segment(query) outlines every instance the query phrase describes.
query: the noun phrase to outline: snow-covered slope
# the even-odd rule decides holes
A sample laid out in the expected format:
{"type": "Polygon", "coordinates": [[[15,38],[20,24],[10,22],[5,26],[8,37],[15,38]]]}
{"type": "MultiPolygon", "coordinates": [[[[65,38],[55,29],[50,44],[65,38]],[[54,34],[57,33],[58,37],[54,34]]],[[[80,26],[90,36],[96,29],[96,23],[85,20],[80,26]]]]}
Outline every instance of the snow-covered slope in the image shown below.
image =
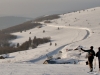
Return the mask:
{"type": "MultiPolygon", "coordinates": [[[[5,68],[7,66],[7,68],[12,68],[11,66],[15,67],[14,68],[14,70],[11,69],[9,74],[8,74],[8,70],[6,75],[25,75],[25,74],[32,75],[36,73],[36,75],[92,75],[87,73],[88,69],[88,66],[85,65],[85,63],[87,59],[85,57],[86,55],[87,54],[79,50],[73,50],[80,45],[81,47],[82,45],[84,49],[89,49],[89,47],[93,45],[94,47],[95,52],[97,52],[97,50],[100,45],[99,46],[100,40],[99,41],[100,35],[100,19],[99,15],[100,11],[100,7],[95,7],[97,8],[93,8],[79,11],[63,14],[59,16],[61,17],[59,19],[51,20],[51,23],[47,23],[41,22],[43,24],[42,28],[36,28],[28,30],[25,33],[24,30],[21,34],[20,32],[13,33],[11,34],[16,35],[19,37],[15,40],[9,41],[15,44],[19,43],[21,44],[27,40],[28,40],[30,36],[33,40],[34,36],[41,38],[44,37],[51,37],[52,42],[52,46],[49,45],[50,43],[43,44],[38,46],[37,48],[23,51],[13,53],[9,54],[9,58],[0,60],[0,66],[5,68]],[[55,58],[59,55],[59,51],[62,51],[62,54],[59,56],[63,59],[59,62],[69,59],[71,59],[75,60],[75,62],[79,61],[76,66],[71,64],[69,66],[68,64],[62,65],[43,65],[43,62],[47,59],[46,54],[55,58]],[[22,73],[15,74],[18,72],[22,72],[18,70],[23,68],[26,68],[24,73],[24,71],[23,69],[22,73]],[[45,30],[45,33],[43,33],[43,30],[45,30]],[[57,43],[57,46],[55,46],[55,43],[57,43]],[[1,63],[6,63],[6,65],[5,65],[1,63]],[[25,63],[23,66],[22,63],[25,63]],[[31,33],[31,34],[28,33],[32,32],[31,33]],[[58,29],[59,26],[59,31],[58,29]],[[14,64],[9,64],[12,63],[14,64]],[[81,52],[81,56],[80,54],[81,52]],[[18,64],[15,64],[16,63],[18,64]],[[32,69],[34,70],[31,70],[32,69]],[[40,71],[37,71],[38,70],[40,71]]],[[[96,69],[94,70],[98,70],[98,62],[96,57],[96,69]]],[[[0,75],[6,74],[4,72],[5,69],[4,70],[0,70],[1,74],[0,75]]]]}

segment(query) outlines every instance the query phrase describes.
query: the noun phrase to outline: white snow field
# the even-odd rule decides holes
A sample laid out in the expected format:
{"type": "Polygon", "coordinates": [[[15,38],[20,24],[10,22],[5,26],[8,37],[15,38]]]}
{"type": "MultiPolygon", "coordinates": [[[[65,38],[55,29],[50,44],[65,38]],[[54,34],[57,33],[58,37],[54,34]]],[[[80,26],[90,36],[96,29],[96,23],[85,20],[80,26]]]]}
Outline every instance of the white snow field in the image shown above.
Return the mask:
{"type": "MultiPolygon", "coordinates": [[[[21,34],[20,32],[12,33],[13,35],[17,35],[18,37],[17,39],[9,41],[12,42],[14,44],[20,43],[21,44],[29,39],[30,36],[33,40],[34,36],[35,36],[39,38],[47,37],[51,37],[52,43],[51,47],[50,45],[50,41],[49,43],[42,44],[40,45],[36,48],[18,52],[10,53],[8,58],[4,59],[0,59],[0,75],[98,75],[100,74],[92,73],[86,73],[89,71],[89,67],[85,63],[87,60],[86,56],[86,52],[84,52],[80,50],[73,50],[75,49],[79,46],[81,46],[85,49],[89,49],[91,47],[89,46],[94,46],[95,53],[96,52],[97,52],[100,45],[100,7],[96,7],[94,8],[88,9],[64,14],[60,15],[59,14],[60,18],[52,20],[51,21],[50,19],[51,23],[40,22],[44,25],[40,28],[37,27],[29,30],[28,29],[25,33],[24,30],[21,34]],[[47,58],[46,53],[48,56],[52,56],[54,58],[60,57],[62,58],[58,60],[54,59],[58,64],[44,64],[43,63],[47,58]],[[43,33],[43,30],[45,30],[45,33],[43,33]],[[55,43],[57,43],[57,46],[55,46],[55,43]],[[64,64],[59,64],[60,63],[66,63],[64,64]],[[58,53],[61,51],[63,53],[58,53]],[[31,33],[31,34],[28,33],[32,32],[31,33]],[[58,29],[59,26],[59,31],[58,29]]],[[[98,72],[99,68],[98,67],[98,60],[95,56],[94,60],[95,59],[93,63],[95,69],[93,70],[98,72]]]]}

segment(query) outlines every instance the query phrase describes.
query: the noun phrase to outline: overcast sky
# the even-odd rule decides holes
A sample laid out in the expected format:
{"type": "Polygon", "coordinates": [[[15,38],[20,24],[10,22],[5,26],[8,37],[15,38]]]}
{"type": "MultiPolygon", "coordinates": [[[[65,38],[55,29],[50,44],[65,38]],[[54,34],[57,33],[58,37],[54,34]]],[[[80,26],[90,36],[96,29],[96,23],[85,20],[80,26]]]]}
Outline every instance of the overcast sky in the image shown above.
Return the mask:
{"type": "Polygon", "coordinates": [[[82,9],[90,8],[98,6],[100,6],[100,0],[0,0],[0,16],[16,16],[25,17],[29,17],[33,18],[45,15],[54,14],[58,14],[65,13],[70,11],[74,11],[82,9]]]}

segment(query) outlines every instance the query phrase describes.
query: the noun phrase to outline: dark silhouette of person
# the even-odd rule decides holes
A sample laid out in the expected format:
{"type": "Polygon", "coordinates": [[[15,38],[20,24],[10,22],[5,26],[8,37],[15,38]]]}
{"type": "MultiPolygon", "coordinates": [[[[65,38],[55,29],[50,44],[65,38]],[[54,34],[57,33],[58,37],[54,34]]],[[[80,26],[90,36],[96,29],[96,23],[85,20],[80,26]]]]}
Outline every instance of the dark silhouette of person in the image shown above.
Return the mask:
{"type": "Polygon", "coordinates": [[[96,57],[98,57],[99,69],[100,72],[100,47],[98,47],[98,50],[96,54],[96,57]]]}
{"type": "Polygon", "coordinates": [[[93,49],[93,45],[92,47],[91,45],[89,50],[85,50],[81,48],[82,51],[87,52],[88,52],[88,64],[90,68],[90,72],[94,71],[93,70],[93,60],[95,55],[95,51],[93,49]]]}

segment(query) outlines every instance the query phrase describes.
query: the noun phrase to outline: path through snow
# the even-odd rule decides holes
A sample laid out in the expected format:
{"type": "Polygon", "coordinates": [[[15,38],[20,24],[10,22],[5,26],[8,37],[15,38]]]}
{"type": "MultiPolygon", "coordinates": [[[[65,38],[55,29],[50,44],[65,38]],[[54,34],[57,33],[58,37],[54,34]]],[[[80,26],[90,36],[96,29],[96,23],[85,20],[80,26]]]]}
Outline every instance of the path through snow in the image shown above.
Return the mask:
{"type": "MultiPolygon", "coordinates": [[[[56,26],[55,25],[50,25],[49,23],[47,26],[52,26],[52,27],[60,27],[60,28],[70,28],[70,29],[82,29],[82,30],[85,30],[87,34],[85,35],[84,36],[83,39],[76,41],[73,40],[71,43],[68,43],[54,50],[52,52],[48,53],[47,55],[53,56],[53,55],[56,55],[58,52],[64,49],[67,46],[74,43],[84,40],[87,38],[91,36],[91,30],[89,28],[81,28],[81,27],[71,27],[71,26],[57,26],[57,25],[56,26]]],[[[34,60],[31,60],[27,62],[32,62],[32,63],[39,62],[40,61],[47,58],[48,57],[45,55],[35,59],[34,60]]],[[[74,39],[76,39],[75,37],[74,39]]],[[[77,35],[78,38],[78,35],[77,35]]],[[[65,53],[66,54],[66,53],[65,53]]],[[[63,54],[62,54],[63,55],[63,54]]],[[[63,57],[63,56],[62,57],[63,57]]]]}

